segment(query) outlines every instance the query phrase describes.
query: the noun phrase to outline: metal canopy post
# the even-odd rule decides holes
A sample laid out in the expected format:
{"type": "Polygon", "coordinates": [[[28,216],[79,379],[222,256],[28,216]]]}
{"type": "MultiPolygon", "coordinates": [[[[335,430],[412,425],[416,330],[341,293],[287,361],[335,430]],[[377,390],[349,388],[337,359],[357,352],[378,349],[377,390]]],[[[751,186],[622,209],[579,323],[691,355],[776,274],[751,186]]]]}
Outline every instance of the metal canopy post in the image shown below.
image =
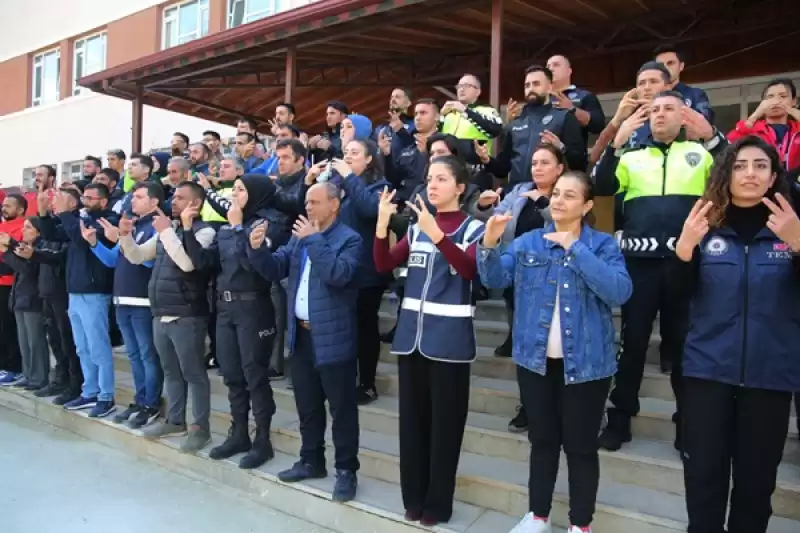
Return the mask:
{"type": "Polygon", "coordinates": [[[294,98],[295,90],[297,83],[296,52],[295,46],[288,47],[286,54],[285,81],[285,93],[284,102],[294,103],[294,98]]]}
{"type": "Polygon", "coordinates": [[[490,72],[490,104],[497,109],[500,109],[501,72],[503,31],[504,0],[492,0],[491,39],[490,72]]]}
{"type": "Polygon", "coordinates": [[[143,89],[141,86],[137,86],[135,90],[135,97],[133,103],[132,126],[132,151],[136,153],[141,153],[142,148],[143,124],[143,89]]]}

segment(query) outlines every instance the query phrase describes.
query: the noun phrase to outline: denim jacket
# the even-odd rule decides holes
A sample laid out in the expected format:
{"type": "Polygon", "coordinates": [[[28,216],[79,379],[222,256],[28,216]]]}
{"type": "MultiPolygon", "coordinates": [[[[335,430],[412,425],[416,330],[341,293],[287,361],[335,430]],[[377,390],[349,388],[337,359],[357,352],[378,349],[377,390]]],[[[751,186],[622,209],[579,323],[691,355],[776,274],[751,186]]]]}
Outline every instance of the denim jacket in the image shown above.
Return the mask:
{"type": "Polygon", "coordinates": [[[491,249],[478,245],[478,270],[483,284],[490,288],[514,287],[513,358],[516,364],[540,375],[545,375],[547,343],[558,288],[565,375],[565,383],[569,385],[606,378],[613,375],[616,369],[615,333],[612,318],[612,308],[624,304],[632,294],[632,282],[627,272],[622,254],[613,237],[584,225],[580,237],[567,252],[543,236],[555,230],[551,225],[522,235],[509,244],[491,249]]]}

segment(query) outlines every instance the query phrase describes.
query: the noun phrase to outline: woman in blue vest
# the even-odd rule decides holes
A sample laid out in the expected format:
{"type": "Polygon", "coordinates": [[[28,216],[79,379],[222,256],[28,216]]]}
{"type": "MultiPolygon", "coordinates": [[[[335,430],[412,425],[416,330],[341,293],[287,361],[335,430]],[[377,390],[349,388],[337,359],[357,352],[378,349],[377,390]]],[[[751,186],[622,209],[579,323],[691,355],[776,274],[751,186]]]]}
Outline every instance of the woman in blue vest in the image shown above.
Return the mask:
{"type": "Polygon", "coordinates": [[[388,227],[391,216],[397,212],[393,193],[382,192],[373,251],[378,272],[388,273],[407,260],[408,272],[392,352],[398,354],[401,488],[407,519],[429,527],[451,519],[458,461],[468,411],[471,363],[476,355],[475,335],[473,322],[472,283],[477,277],[475,258],[476,242],[483,233],[483,223],[462,213],[459,200],[469,181],[469,172],[460,160],[451,156],[432,158],[428,170],[427,200],[437,209],[434,218],[420,196],[408,204],[417,216],[417,222],[411,225],[405,237],[389,250],[388,227]]]}
{"type": "Polygon", "coordinates": [[[746,137],[725,149],[712,173],[705,194],[688,216],[676,247],[677,257],[686,263],[686,289],[691,292],[690,328],[684,346],[683,462],[690,533],[721,533],[727,520],[728,533],[766,533],[772,509],[771,501],[788,431],[792,393],[800,389],[800,310],[800,221],[789,201],[789,182],[784,178],[776,149],[756,137],[746,137]]]}
{"type": "Polygon", "coordinates": [[[507,225],[513,219],[511,214],[496,214],[489,220],[478,255],[478,267],[483,284],[492,288],[514,287],[513,359],[517,365],[518,382],[530,424],[529,511],[511,533],[549,533],[552,529],[549,519],[562,446],[566,455],[569,479],[571,533],[590,532],[599,481],[599,463],[597,439],[612,378],[616,370],[615,333],[612,318],[612,308],[622,305],[632,294],[632,285],[621,252],[612,236],[593,229],[588,222],[593,204],[593,182],[582,172],[567,172],[554,183],[549,205],[553,223],[518,237],[509,244],[499,245],[507,225]]]}
{"type": "MultiPolygon", "coordinates": [[[[379,397],[374,383],[380,350],[379,311],[383,293],[390,278],[377,272],[372,257],[373,233],[378,214],[380,192],[389,185],[384,178],[377,152],[379,148],[371,141],[357,137],[343,147],[344,157],[333,161],[334,181],[341,187],[342,193],[339,215],[339,220],[359,233],[363,240],[358,277],[359,290],[357,304],[357,349],[359,384],[356,401],[361,405],[369,404],[379,397]]],[[[365,129],[367,133],[371,131],[371,126],[365,129]]]]}

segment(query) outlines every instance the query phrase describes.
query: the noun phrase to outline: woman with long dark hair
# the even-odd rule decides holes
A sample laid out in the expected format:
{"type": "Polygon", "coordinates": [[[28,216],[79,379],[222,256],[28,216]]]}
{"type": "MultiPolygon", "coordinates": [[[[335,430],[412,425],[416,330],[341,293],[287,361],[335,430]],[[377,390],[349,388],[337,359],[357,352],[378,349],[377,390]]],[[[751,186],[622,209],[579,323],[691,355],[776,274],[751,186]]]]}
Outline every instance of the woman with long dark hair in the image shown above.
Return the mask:
{"type": "Polygon", "coordinates": [[[772,511],[771,500],[788,430],[792,392],[800,390],[800,358],[796,352],[800,336],[800,316],[797,311],[800,292],[800,220],[790,202],[790,183],[784,178],[778,152],[758,137],[748,136],[728,147],[718,160],[704,194],[687,218],[676,247],[676,256],[686,263],[687,289],[692,292],[689,330],[684,348],[683,462],[690,533],[722,533],[727,518],[727,533],[766,533],[772,511]]]}
{"type": "Polygon", "coordinates": [[[612,378],[616,370],[615,334],[611,309],[625,303],[632,293],[632,282],[626,270],[622,253],[613,237],[593,229],[589,224],[593,205],[593,182],[583,172],[566,172],[555,182],[549,204],[553,223],[522,235],[498,248],[512,214],[498,214],[489,219],[478,254],[478,267],[482,281],[489,288],[504,288],[514,284],[513,358],[516,364],[521,394],[530,419],[529,511],[511,533],[549,533],[552,529],[549,519],[562,446],[566,456],[569,473],[570,533],[590,532],[599,482],[598,435],[612,378]]]}
{"type": "Polygon", "coordinates": [[[394,192],[382,193],[375,234],[374,259],[378,271],[388,273],[407,260],[408,272],[392,352],[398,355],[400,440],[400,481],[406,519],[429,527],[451,520],[457,468],[468,410],[471,363],[476,355],[471,284],[477,277],[475,255],[477,241],[483,233],[483,223],[461,212],[460,198],[469,180],[469,174],[463,163],[453,156],[432,158],[428,170],[427,197],[436,209],[435,217],[419,195],[407,205],[417,214],[417,221],[410,226],[406,236],[390,249],[388,239],[389,220],[398,208],[393,202],[394,192]]]}

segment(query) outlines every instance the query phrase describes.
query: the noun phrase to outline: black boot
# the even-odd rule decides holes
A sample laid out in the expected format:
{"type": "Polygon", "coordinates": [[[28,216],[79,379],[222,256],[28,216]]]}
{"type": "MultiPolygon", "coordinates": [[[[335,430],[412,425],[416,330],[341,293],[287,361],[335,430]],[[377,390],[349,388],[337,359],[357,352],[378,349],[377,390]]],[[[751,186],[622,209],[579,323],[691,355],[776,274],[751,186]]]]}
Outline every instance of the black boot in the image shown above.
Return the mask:
{"type": "Polygon", "coordinates": [[[512,337],[510,332],[504,343],[497,347],[494,352],[495,356],[508,358],[512,356],[512,337]]]}
{"type": "Polygon", "coordinates": [[[257,427],[256,434],[249,452],[245,456],[241,458],[239,465],[240,469],[253,469],[259,467],[274,457],[274,451],[270,439],[269,431],[270,426],[266,424],[257,427]]]}
{"type": "Polygon", "coordinates": [[[631,428],[631,419],[627,414],[613,408],[608,410],[608,423],[598,439],[599,446],[610,451],[616,451],[620,449],[623,443],[632,441],[631,428]]]}
{"type": "Polygon", "coordinates": [[[247,452],[251,450],[251,441],[248,430],[248,425],[246,421],[234,421],[229,431],[228,436],[224,442],[220,445],[211,449],[209,456],[211,459],[220,460],[229,458],[239,453],[247,452]]]}

